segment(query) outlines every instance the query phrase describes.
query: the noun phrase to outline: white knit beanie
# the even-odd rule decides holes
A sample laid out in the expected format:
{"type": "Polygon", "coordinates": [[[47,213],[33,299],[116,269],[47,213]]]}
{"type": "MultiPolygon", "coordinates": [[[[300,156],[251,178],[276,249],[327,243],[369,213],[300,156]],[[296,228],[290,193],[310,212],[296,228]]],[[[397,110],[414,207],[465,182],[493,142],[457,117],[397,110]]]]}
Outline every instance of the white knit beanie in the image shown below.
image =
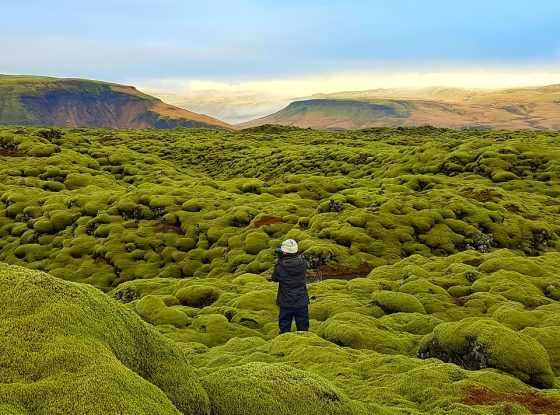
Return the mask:
{"type": "Polygon", "coordinates": [[[290,254],[294,254],[298,252],[298,245],[296,241],[292,239],[288,239],[288,240],[283,241],[280,248],[283,253],[290,254]]]}

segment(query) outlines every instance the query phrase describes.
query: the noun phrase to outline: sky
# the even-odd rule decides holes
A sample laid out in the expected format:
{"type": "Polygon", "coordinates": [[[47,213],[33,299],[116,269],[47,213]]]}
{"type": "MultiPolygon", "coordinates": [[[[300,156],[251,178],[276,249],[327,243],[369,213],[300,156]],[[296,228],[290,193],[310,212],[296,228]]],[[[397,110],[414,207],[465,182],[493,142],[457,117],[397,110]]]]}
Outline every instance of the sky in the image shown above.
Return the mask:
{"type": "Polygon", "coordinates": [[[560,0],[471,0],[467,1],[431,0],[305,0],[228,0],[220,1],[150,0],[80,0],[1,0],[2,23],[0,27],[0,73],[34,74],[88,78],[135,84],[170,93],[186,93],[193,90],[254,91],[294,95],[306,95],[312,92],[390,87],[442,86],[499,87],[560,83],[560,0]]]}

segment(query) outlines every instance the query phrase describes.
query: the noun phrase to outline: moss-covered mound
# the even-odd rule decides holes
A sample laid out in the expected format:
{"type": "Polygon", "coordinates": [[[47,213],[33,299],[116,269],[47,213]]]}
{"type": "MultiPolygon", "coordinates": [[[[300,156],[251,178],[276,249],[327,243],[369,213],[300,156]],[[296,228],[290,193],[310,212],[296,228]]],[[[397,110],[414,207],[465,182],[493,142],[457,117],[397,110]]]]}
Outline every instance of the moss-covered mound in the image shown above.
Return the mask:
{"type": "Polygon", "coordinates": [[[376,291],[372,297],[372,304],[380,307],[384,312],[389,313],[403,312],[408,313],[425,313],[425,310],[422,304],[417,298],[410,294],[400,292],[382,291],[376,291]]]}
{"type": "MultiPolygon", "coordinates": [[[[9,364],[29,378],[1,383],[0,412],[24,413],[65,396],[43,385],[76,385],[87,392],[67,402],[81,402],[91,395],[104,402],[127,387],[110,369],[116,365],[142,385],[154,385],[155,394],[126,393],[129,400],[161,399],[144,411],[156,413],[170,407],[181,411],[181,388],[196,377],[177,375],[185,355],[211,392],[214,411],[227,411],[240,399],[255,403],[247,382],[269,403],[278,398],[266,393],[296,368],[309,397],[317,391],[336,391],[341,407],[373,414],[424,415],[557,413],[560,406],[560,208],[559,132],[457,131],[427,128],[329,132],[274,127],[244,131],[174,130],[124,131],[81,129],[44,130],[32,128],[0,127],[0,261],[47,272],[57,278],[93,285],[124,305],[115,309],[112,300],[84,306],[97,291],[52,279],[39,299],[23,300],[17,288],[2,294],[24,311],[65,298],[59,320],[18,312],[4,321],[14,325],[6,333],[26,333],[10,343],[26,354],[9,364]],[[296,238],[310,265],[310,333],[278,335],[277,285],[270,280],[275,248],[284,238],[296,238]],[[153,332],[137,321],[136,314],[175,344],[169,351],[153,332]],[[86,368],[100,377],[96,391],[84,380],[86,368]],[[238,374],[248,368],[263,375],[248,381],[238,374]],[[63,342],[71,352],[68,358],[53,353],[63,342]],[[68,299],[57,289],[72,286],[68,299]],[[159,365],[173,366],[158,378],[159,365]]],[[[297,388],[290,382],[284,386],[298,397],[297,388]]],[[[316,409],[297,403],[311,414],[316,409]]],[[[325,401],[312,399],[320,409],[325,401]]],[[[130,404],[123,412],[136,413],[130,404]]],[[[0,374],[9,371],[0,362],[0,374]]]]}
{"type": "Polygon", "coordinates": [[[0,407],[3,413],[28,414],[209,414],[208,398],[184,355],[164,338],[130,312],[94,288],[60,280],[43,273],[18,267],[0,264],[0,353],[2,360],[0,367],[0,407]]]}
{"type": "Polygon", "coordinates": [[[319,376],[285,365],[275,365],[263,363],[250,363],[245,365],[217,371],[205,377],[203,381],[212,403],[212,414],[219,415],[257,415],[266,414],[289,415],[351,415],[357,413],[357,408],[345,395],[327,381],[319,376]]]}
{"type": "MultiPolygon", "coordinates": [[[[342,278],[365,277],[371,270],[416,255],[442,257],[465,251],[488,253],[501,248],[526,256],[537,256],[560,249],[560,214],[556,200],[560,196],[558,132],[494,132],[415,129],[326,132],[299,130],[253,130],[245,132],[197,130],[147,131],[125,131],[73,129],[49,130],[0,127],[0,261],[47,271],[60,278],[85,282],[107,291],[126,281],[150,278],[182,278],[270,272],[274,261],[273,249],[286,237],[296,239],[319,277],[342,278]]],[[[524,300],[532,302],[532,292],[524,300]]]]}
{"type": "Polygon", "coordinates": [[[418,355],[423,358],[435,357],[447,362],[452,362],[468,369],[496,368],[512,374],[522,380],[537,387],[548,388],[554,386],[554,375],[551,367],[549,355],[543,346],[532,338],[523,334],[517,333],[493,320],[485,319],[471,318],[454,323],[447,323],[438,325],[433,332],[424,339],[419,349],[418,355]]]}

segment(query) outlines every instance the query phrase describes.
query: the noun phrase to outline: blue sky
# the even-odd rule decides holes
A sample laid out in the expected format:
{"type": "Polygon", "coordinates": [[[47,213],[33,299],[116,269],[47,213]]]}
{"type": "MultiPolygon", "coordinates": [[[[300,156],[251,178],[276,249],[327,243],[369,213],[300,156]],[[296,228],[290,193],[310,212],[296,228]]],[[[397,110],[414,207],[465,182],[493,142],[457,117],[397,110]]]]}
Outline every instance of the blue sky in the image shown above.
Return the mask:
{"type": "Polygon", "coordinates": [[[92,78],[117,81],[172,79],[190,79],[232,82],[312,76],[324,73],[393,71],[437,71],[447,68],[533,68],[558,67],[560,63],[560,0],[495,0],[443,1],[439,0],[301,1],[284,0],[204,1],[157,0],[71,1],[3,0],[2,5],[2,24],[0,28],[0,73],[23,73],[92,78]]]}

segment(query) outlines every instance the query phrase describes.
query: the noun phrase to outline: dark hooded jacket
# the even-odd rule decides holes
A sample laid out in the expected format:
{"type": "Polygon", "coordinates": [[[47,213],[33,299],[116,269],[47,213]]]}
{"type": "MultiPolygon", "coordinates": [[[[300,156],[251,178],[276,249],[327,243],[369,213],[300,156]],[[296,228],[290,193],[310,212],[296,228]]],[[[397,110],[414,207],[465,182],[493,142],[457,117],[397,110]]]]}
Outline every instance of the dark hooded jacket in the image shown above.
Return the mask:
{"type": "Polygon", "coordinates": [[[302,255],[285,255],[279,258],[272,274],[272,280],[279,283],[276,303],[281,307],[288,308],[298,308],[308,306],[309,300],[306,284],[306,263],[302,255]]]}

